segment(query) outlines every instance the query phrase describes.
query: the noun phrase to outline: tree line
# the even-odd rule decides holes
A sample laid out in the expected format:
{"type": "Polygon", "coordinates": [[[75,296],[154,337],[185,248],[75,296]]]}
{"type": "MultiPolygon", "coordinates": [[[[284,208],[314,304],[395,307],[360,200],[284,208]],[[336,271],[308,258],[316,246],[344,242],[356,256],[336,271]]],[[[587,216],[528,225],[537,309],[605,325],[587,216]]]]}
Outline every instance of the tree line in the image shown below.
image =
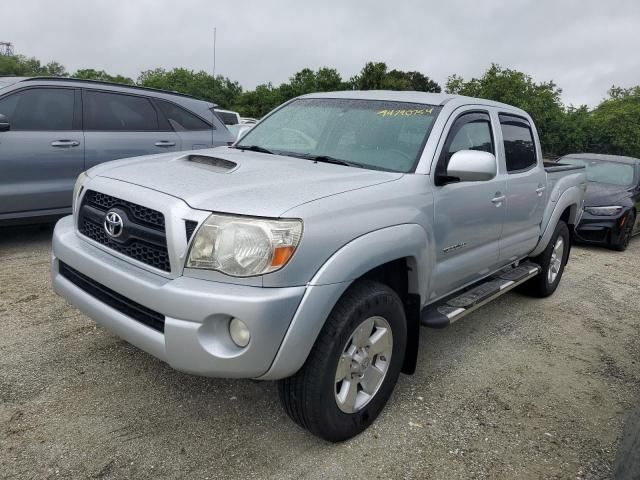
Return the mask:
{"type": "MultiPolygon", "coordinates": [[[[604,99],[593,109],[583,106],[566,106],[561,100],[562,90],[552,81],[536,82],[526,73],[492,64],[479,78],[466,79],[454,74],[449,77],[444,88],[445,92],[489,99],[510,104],[527,111],[536,123],[541,139],[544,155],[550,159],[571,152],[605,153],[640,157],[640,85],[631,88],[611,87],[604,99]]],[[[0,75],[35,76],[67,76],[149,87],[184,93],[217,103],[221,108],[237,110],[241,115],[259,118],[283,102],[302,94],[323,91],[384,89],[441,92],[443,87],[419,71],[390,70],[384,62],[368,62],[357,75],[345,80],[335,68],[323,67],[316,70],[305,68],[291,76],[288,81],[276,86],[270,82],[261,84],[252,90],[244,90],[238,82],[221,75],[214,77],[207,72],[178,68],[168,70],[160,68],[144,71],[135,80],[121,75],[112,75],[102,70],[83,69],[70,73],[58,62],[42,64],[38,59],[19,56],[0,57],[0,75]]]]}

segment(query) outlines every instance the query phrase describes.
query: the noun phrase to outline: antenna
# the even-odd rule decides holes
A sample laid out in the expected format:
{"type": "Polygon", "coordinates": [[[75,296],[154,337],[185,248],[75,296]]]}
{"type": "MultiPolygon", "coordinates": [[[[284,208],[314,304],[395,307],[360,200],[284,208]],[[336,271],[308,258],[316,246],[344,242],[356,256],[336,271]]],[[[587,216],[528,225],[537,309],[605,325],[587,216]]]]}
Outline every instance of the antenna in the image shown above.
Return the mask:
{"type": "Polygon", "coordinates": [[[14,53],[13,44],[9,42],[4,42],[0,41],[0,55],[5,56],[14,56],[14,53]]]}
{"type": "Polygon", "coordinates": [[[212,92],[213,96],[212,101],[214,101],[215,97],[215,86],[216,64],[216,27],[214,27],[213,32],[213,75],[212,92]]]}

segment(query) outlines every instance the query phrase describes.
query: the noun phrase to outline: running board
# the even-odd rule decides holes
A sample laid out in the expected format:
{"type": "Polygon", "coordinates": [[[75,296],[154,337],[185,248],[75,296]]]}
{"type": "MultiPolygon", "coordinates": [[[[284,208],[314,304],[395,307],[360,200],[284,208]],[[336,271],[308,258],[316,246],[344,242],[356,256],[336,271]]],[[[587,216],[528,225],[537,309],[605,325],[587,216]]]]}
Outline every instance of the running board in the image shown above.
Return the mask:
{"type": "Polygon", "coordinates": [[[482,306],[499,297],[539,274],[541,270],[540,266],[531,262],[526,262],[517,267],[508,267],[487,278],[474,287],[458,295],[426,307],[421,311],[421,325],[432,328],[444,328],[482,306]]]}

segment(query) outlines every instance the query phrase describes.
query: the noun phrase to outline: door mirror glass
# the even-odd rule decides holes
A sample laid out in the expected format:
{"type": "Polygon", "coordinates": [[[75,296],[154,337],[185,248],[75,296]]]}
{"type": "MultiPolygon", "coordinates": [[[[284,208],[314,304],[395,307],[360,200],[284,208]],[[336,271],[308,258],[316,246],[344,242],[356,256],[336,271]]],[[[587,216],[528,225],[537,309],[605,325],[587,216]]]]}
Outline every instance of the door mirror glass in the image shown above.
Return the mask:
{"type": "Polygon", "coordinates": [[[452,155],[447,166],[447,176],[457,178],[460,182],[473,181],[484,181],[489,180],[495,177],[497,173],[497,165],[495,156],[489,152],[472,150],[460,150],[452,155]]]}
{"type": "Polygon", "coordinates": [[[0,115],[0,132],[5,132],[10,130],[10,123],[8,119],[5,115],[1,114],[0,115]]]}

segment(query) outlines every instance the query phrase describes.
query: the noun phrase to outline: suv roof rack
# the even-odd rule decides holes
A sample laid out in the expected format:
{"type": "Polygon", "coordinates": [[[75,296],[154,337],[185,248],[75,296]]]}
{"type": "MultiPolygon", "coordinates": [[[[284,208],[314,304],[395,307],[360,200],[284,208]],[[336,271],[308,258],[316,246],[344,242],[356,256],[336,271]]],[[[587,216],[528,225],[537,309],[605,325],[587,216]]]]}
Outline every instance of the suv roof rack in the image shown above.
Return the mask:
{"type": "Polygon", "coordinates": [[[191,95],[178,92],[134,85],[123,84],[119,83],[106,81],[68,77],[37,76],[35,77],[28,77],[21,80],[21,82],[25,82],[43,80],[50,81],[73,82],[91,83],[97,85],[118,86],[118,87],[135,89],[175,95],[206,102],[213,103],[217,108],[217,104],[208,100],[204,100],[191,95]]]}

